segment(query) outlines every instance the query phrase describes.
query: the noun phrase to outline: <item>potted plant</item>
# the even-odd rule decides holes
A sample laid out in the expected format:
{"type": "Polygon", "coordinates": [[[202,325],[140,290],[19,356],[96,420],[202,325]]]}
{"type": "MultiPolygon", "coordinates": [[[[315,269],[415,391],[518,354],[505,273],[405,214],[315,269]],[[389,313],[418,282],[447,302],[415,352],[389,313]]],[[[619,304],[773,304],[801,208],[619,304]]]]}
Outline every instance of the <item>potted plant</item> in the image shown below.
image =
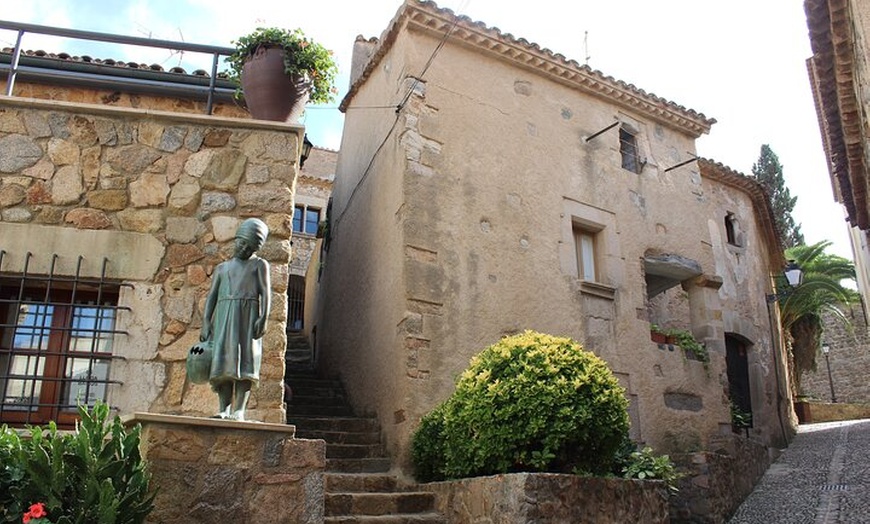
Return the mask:
{"type": "Polygon", "coordinates": [[[237,50],[226,59],[230,67],[230,75],[239,83],[249,110],[254,118],[281,121],[296,121],[301,114],[306,102],[325,103],[332,101],[336,92],[334,85],[337,68],[332,52],[306,36],[301,29],[290,30],[279,28],[258,28],[253,32],[232,42],[237,50]]]}
{"type": "Polygon", "coordinates": [[[658,344],[665,344],[667,340],[666,332],[661,327],[656,324],[650,324],[650,337],[652,341],[658,344]]]}

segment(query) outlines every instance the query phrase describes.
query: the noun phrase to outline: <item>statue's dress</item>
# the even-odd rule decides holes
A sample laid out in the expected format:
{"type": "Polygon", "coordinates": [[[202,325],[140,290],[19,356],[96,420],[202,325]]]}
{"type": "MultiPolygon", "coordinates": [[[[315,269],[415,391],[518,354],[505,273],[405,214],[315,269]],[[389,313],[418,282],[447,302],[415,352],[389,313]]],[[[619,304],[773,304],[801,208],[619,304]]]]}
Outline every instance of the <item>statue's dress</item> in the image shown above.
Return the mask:
{"type": "Polygon", "coordinates": [[[255,383],[259,380],[259,374],[262,356],[262,344],[260,339],[254,339],[254,324],[260,314],[260,306],[258,288],[258,272],[269,271],[264,259],[254,256],[247,260],[232,259],[216,266],[213,285],[217,286],[217,300],[212,319],[212,344],[213,352],[211,372],[209,381],[213,385],[225,381],[250,380],[255,383]]]}

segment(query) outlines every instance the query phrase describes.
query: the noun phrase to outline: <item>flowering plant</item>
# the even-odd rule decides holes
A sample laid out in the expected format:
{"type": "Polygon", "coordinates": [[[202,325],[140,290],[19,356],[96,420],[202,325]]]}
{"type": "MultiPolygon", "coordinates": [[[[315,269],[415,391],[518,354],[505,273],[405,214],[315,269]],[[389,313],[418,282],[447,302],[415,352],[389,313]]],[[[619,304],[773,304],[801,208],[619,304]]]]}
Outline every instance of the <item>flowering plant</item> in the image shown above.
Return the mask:
{"type": "Polygon", "coordinates": [[[38,502],[31,505],[28,511],[23,514],[22,521],[25,524],[51,524],[51,522],[48,518],[48,514],[45,509],[45,505],[41,502],[38,502]]]}
{"type": "Polygon", "coordinates": [[[278,28],[259,28],[249,34],[243,36],[232,42],[236,47],[236,51],[225,59],[231,67],[231,76],[238,81],[245,62],[260,46],[284,48],[284,60],[285,72],[288,76],[298,75],[311,85],[310,101],[314,103],[325,103],[333,101],[336,90],[333,84],[337,73],[337,67],[332,52],[306,36],[301,29],[290,30],[278,28]]]}

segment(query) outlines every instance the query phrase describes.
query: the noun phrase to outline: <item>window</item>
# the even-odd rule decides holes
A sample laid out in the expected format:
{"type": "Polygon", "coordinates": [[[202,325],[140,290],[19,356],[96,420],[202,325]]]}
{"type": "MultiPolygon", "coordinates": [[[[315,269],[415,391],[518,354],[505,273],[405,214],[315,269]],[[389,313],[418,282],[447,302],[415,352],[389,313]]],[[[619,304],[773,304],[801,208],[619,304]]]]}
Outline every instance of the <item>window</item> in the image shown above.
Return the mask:
{"type": "Polygon", "coordinates": [[[290,275],[288,282],[287,297],[288,295],[288,311],[287,332],[297,332],[303,329],[304,313],[305,278],[299,275],[290,275]]]}
{"type": "Polygon", "coordinates": [[[596,268],[596,232],[582,226],[575,224],[573,229],[577,256],[578,277],[583,280],[593,282],[598,280],[596,268]]]}
{"type": "Polygon", "coordinates": [[[297,204],[294,209],[293,220],[293,232],[298,233],[303,233],[316,236],[320,219],[320,209],[297,204]]]}
{"type": "Polygon", "coordinates": [[[638,146],[636,134],[630,130],[625,126],[621,126],[619,130],[620,152],[621,156],[622,168],[635,173],[640,173],[642,167],[638,152],[638,146]]]}
{"type": "Polygon", "coordinates": [[[726,236],[726,240],[728,244],[738,247],[742,245],[740,232],[739,223],[736,217],[733,213],[727,213],[724,220],[726,236]]]}
{"type": "Polygon", "coordinates": [[[0,400],[0,421],[16,424],[40,424],[53,420],[63,427],[75,423],[78,405],[93,405],[97,400],[106,401],[109,372],[117,306],[118,286],[101,284],[94,286],[82,281],[68,282],[70,289],[54,289],[59,282],[27,276],[27,284],[35,283],[34,287],[26,287],[23,278],[0,279],[0,400]]]}

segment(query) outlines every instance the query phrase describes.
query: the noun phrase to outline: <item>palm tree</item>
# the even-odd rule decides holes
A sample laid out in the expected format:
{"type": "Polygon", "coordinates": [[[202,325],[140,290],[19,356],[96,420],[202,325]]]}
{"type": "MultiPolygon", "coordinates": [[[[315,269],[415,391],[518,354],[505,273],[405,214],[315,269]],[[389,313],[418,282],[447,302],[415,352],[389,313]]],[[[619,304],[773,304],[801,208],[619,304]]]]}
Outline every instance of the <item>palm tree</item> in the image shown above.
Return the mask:
{"type": "Polygon", "coordinates": [[[831,241],[822,241],[811,245],[800,245],[787,249],[785,253],[787,259],[796,263],[802,269],[803,275],[802,283],[793,289],[780,303],[781,318],[783,330],[790,339],[792,351],[793,367],[792,379],[795,392],[799,392],[800,378],[804,372],[815,369],[815,360],[823,331],[823,314],[830,314],[848,326],[852,325],[843,310],[851,305],[860,301],[860,295],[853,289],[843,285],[843,281],[856,281],[855,267],[853,261],[824,251],[831,245],[831,241]]]}

